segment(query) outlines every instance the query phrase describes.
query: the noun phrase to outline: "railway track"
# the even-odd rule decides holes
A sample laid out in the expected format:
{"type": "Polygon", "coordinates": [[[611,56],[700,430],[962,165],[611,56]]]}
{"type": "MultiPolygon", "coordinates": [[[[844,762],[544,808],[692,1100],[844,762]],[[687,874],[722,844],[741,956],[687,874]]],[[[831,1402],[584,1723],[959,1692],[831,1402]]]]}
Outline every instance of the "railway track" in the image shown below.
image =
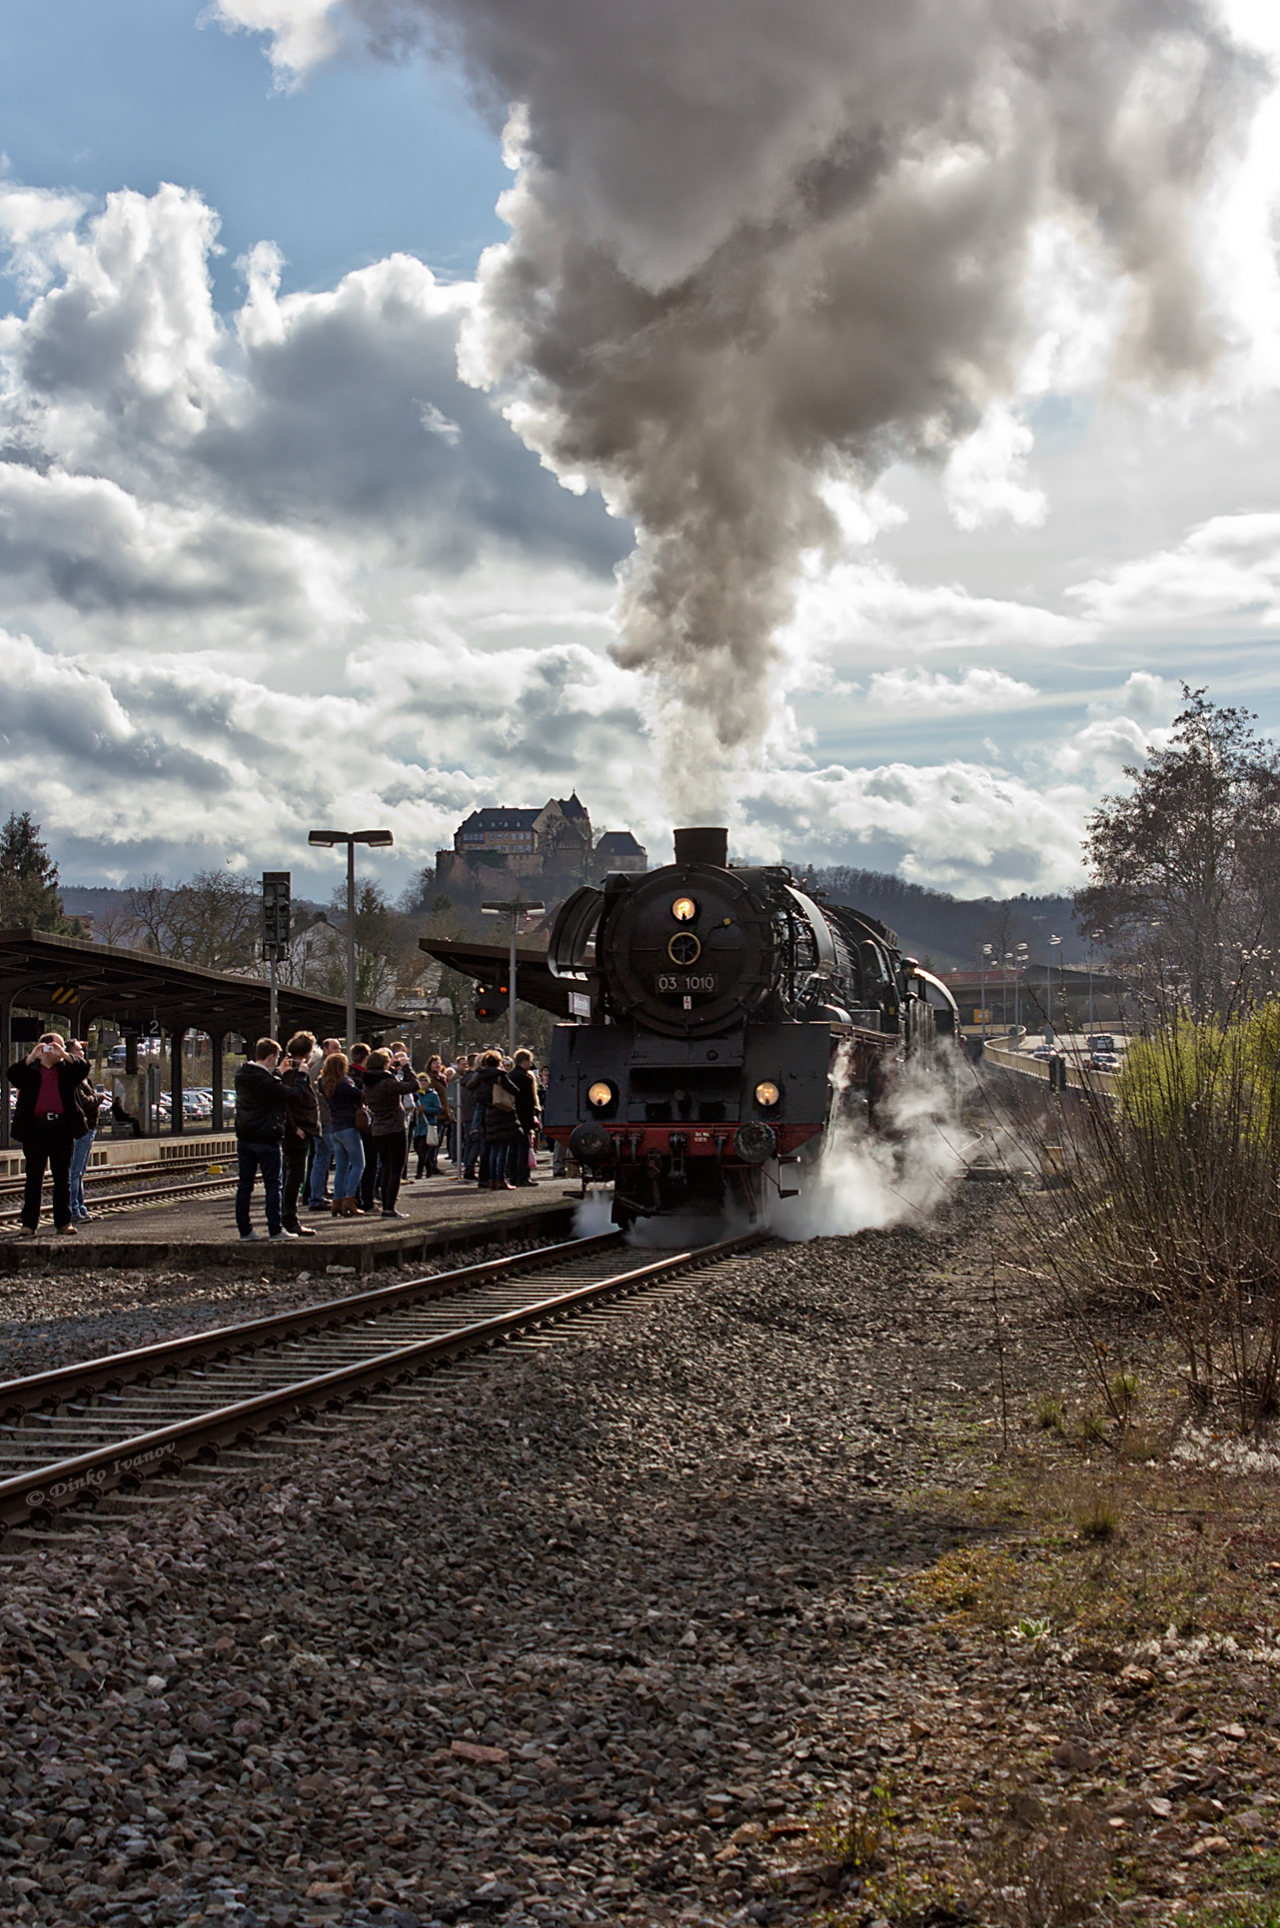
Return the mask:
{"type": "Polygon", "coordinates": [[[300,1420],[387,1392],[398,1383],[511,1340],[759,1244],[768,1236],[758,1232],[708,1246],[657,1255],[637,1265],[617,1232],[564,1243],[178,1339],[0,1384],[0,1535],[31,1525],[46,1526],[120,1488],[129,1490],[227,1450],[250,1446],[300,1420]]]}
{"type": "MultiPolygon", "coordinates": [[[[176,1202],[186,1198],[205,1198],[233,1190],[237,1182],[236,1175],[209,1175],[203,1177],[174,1180],[156,1185],[139,1185],[136,1189],[113,1193],[90,1188],[90,1181],[86,1181],[86,1203],[95,1214],[113,1215],[138,1206],[176,1202]]],[[[0,1229],[15,1227],[21,1222],[21,1202],[0,1202],[0,1229]]],[[[42,1211],[49,1208],[52,1194],[46,1186],[42,1201],[42,1211]]],[[[10,1195],[20,1201],[22,1188],[19,1184],[10,1195]]],[[[111,1175],[118,1182],[120,1173],[111,1175]]]]}

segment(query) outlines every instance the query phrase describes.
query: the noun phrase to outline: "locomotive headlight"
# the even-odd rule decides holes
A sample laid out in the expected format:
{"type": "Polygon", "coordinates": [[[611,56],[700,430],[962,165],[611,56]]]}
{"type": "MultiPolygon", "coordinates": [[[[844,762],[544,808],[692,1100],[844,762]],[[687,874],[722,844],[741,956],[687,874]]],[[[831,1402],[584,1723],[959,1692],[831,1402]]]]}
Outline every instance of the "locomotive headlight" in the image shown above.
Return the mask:
{"type": "Polygon", "coordinates": [[[671,906],[671,914],[678,922],[687,923],[693,921],[697,914],[697,906],[693,899],[683,896],[676,899],[671,906]]]}
{"type": "Polygon", "coordinates": [[[614,1090],[610,1083],[603,1081],[597,1081],[590,1086],[587,1093],[588,1104],[594,1109],[601,1110],[608,1108],[614,1100],[614,1090]]]}
{"type": "Polygon", "coordinates": [[[755,1101],[762,1109],[771,1109],[777,1106],[780,1100],[781,1093],[777,1084],[771,1081],[764,1080],[755,1087],[754,1095],[755,1101]]]}

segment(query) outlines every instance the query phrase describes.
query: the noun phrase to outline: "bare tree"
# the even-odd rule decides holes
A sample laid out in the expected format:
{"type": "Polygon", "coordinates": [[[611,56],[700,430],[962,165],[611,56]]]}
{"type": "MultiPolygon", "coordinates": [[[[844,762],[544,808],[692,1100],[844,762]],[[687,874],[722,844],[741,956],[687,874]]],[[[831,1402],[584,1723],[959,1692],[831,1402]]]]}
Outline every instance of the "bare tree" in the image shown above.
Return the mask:
{"type": "Polygon", "coordinates": [[[146,876],[126,894],[125,911],[141,941],[140,946],[159,955],[228,972],[249,972],[257,963],[260,907],[257,885],[245,875],[211,868],[197,873],[188,881],[169,887],[157,873],[146,876]]]}
{"type": "Polygon", "coordinates": [[[1220,708],[1184,684],[1184,705],[1167,748],[1153,753],[1144,769],[1128,768],[1132,794],[1104,798],[1088,826],[1084,849],[1092,881],[1076,898],[1079,924],[1103,931],[1118,965],[1134,974],[1159,1004],[1175,1003],[1197,1017],[1222,1014],[1243,996],[1264,995],[1276,986],[1276,953],[1280,946],[1280,755],[1251,728],[1256,719],[1241,708],[1220,708]]]}

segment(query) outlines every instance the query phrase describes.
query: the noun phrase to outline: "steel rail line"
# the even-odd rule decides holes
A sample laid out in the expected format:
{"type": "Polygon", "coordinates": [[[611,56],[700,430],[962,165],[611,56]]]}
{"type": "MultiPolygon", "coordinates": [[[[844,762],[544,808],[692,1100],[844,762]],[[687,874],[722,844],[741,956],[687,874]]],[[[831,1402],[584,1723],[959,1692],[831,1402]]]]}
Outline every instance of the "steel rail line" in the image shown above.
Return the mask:
{"type": "Polygon", "coordinates": [[[618,1233],[560,1244],[243,1324],[210,1331],[0,1385],[0,1409],[18,1417],[0,1428],[0,1530],[59,1513],[106,1491],[172,1473],[203,1454],[256,1440],[261,1433],[439,1366],[681,1272],[745,1251],[768,1237],[758,1231],[711,1245],[667,1254],[617,1272],[610,1263],[621,1242],[618,1233]],[[423,1303],[463,1292],[476,1296],[478,1317],[463,1324],[423,1303]],[[303,1352],[300,1361],[280,1357],[284,1349],[303,1352]],[[554,1273],[533,1283],[519,1273],[554,1273]],[[145,1381],[131,1401],[124,1391],[145,1381]],[[341,1332],[359,1320],[361,1332],[341,1332]],[[299,1364],[314,1369],[296,1378],[299,1364]]]}
{"type": "MultiPolygon", "coordinates": [[[[113,1194],[103,1194],[96,1191],[86,1193],[86,1201],[94,1211],[113,1214],[143,1205],[178,1202],[182,1199],[219,1195],[235,1187],[238,1181],[236,1175],[210,1175],[205,1177],[113,1194]]],[[[0,1228],[18,1225],[21,1221],[21,1205],[6,1208],[0,1207],[0,1228]]],[[[47,1193],[42,1200],[42,1208],[47,1210],[49,1201],[47,1193]]]]}

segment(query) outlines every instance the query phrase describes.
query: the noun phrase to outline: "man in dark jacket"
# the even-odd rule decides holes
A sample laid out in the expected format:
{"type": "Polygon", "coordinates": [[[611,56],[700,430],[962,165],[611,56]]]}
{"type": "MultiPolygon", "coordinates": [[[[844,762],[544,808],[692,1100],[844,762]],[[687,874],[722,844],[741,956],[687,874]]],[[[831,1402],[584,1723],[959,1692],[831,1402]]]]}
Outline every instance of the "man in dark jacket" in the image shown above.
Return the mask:
{"type": "Polygon", "coordinates": [[[277,1070],[281,1051],[277,1041],[268,1038],[257,1041],[254,1061],[246,1061],[235,1074],[236,1124],[239,1179],[235,1202],[237,1228],[242,1242],[260,1239],[250,1223],[250,1202],[258,1170],[262,1173],[269,1238],[274,1241],[296,1236],[282,1225],[282,1148],[288,1121],[288,1096],[277,1070]]]}
{"type": "Polygon", "coordinates": [[[516,1087],[516,1117],[524,1141],[511,1156],[509,1175],[516,1186],[537,1185],[539,1181],[531,1177],[529,1157],[540,1115],[540,1091],[533,1065],[532,1053],[521,1048],[515,1054],[509,1079],[516,1087]]]}
{"type": "Polygon", "coordinates": [[[313,1228],[301,1226],[298,1214],[299,1195],[305,1175],[309,1145],[321,1135],[320,1115],[316,1087],[309,1074],[311,1055],[315,1047],[315,1035],[303,1030],[289,1040],[281,1070],[281,1079],[286,1091],[289,1116],[283,1144],[283,1183],[282,1222],[284,1229],[298,1236],[314,1236],[313,1228]]]}
{"type": "Polygon", "coordinates": [[[88,1129],[83,1111],[76,1099],[77,1086],[89,1075],[88,1062],[71,1056],[58,1033],[46,1033],[27,1056],[9,1069],[10,1083],[17,1095],[11,1133],[23,1144],[25,1181],[21,1221],[22,1236],[35,1236],[39,1225],[43,1182],[47,1165],[52,1177],[54,1227],[58,1234],[74,1234],[70,1197],[70,1170],[74,1141],[88,1129]]]}

